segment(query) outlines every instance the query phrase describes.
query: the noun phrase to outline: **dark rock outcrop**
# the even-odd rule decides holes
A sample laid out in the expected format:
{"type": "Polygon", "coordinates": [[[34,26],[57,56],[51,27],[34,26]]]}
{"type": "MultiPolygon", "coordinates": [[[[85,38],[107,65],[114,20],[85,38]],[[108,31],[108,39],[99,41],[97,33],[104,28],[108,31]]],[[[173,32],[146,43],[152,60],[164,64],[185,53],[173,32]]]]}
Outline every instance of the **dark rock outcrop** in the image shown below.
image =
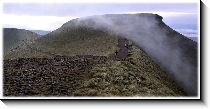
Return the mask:
{"type": "Polygon", "coordinates": [[[88,55],[90,56],[83,56],[61,57],[63,56],[52,58],[53,59],[41,58],[23,58],[12,60],[4,60],[4,77],[3,84],[4,84],[3,88],[4,88],[3,92],[4,96],[72,96],[73,91],[77,89],[79,85],[83,83],[85,77],[89,75],[88,72],[94,64],[97,64],[106,62],[107,58],[103,56],[94,56],[88,55]]]}

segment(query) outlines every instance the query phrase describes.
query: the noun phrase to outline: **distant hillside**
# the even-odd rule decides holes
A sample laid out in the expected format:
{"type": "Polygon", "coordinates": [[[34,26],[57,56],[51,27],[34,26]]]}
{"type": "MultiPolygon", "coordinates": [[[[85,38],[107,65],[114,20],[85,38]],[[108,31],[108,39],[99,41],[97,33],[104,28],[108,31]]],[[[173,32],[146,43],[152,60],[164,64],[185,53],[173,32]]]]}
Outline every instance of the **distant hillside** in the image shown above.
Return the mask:
{"type": "Polygon", "coordinates": [[[5,28],[3,29],[3,33],[4,49],[4,55],[8,54],[10,52],[20,48],[25,44],[23,43],[27,43],[31,42],[36,39],[40,37],[41,36],[33,32],[26,30],[22,29],[10,28],[5,28]]]}
{"type": "Polygon", "coordinates": [[[51,32],[52,31],[48,31],[38,30],[29,30],[40,35],[42,35],[42,36],[47,34],[51,32]]]}
{"type": "MultiPolygon", "coordinates": [[[[32,44],[30,44],[31,47],[42,51],[51,53],[57,55],[65,56],[86,55],[88,55],[109,56],[110,54],[114,54],[114,52],[117,48],[118,41],[117,36],[113,34],[109,34],[108,32],[100,30],[95,30],[90,28],[84,27],[72,27],[74,26],[67,28],[61,28],[57,30],[39,38],[32,44]]],[[[20,49],[22,50],[15,51],[5,56],[5,59],[11,59],[25,57],[46,57],[46,56],[47,55],[38,53],[39,55],[34,55],[32,54],[37,54],[37,52],[32,51],[28,48],[24,48],[20,49]]]]}

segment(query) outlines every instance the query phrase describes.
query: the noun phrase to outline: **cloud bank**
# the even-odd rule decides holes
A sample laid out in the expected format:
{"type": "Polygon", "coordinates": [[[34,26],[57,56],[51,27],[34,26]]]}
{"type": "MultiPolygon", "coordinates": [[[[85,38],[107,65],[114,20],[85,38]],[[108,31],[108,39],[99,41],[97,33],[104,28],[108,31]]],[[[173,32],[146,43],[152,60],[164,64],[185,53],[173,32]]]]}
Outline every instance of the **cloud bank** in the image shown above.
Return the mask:
{"type": "Polygon", "coordinates": [[[52,31],[54,30],[64,23],[74,18],[89,16],[95,15],[112,14],[119,14],[130,13],[128,14],[137,13],[153,13],[161,15],[164,19],[163,20],[166,24],[173,28],[179,27],[177,28],[180,29],[184,26],[193,24],[193,26],[187,26],[188,29],[193,29],[194,23],[197,24],[198,14],[197,16],[198,10],[198,3],[61,3],[37,3],[3,3],[3,16],[7,20],[4,27],[12,27],[28,29],[48,30],[52,31]],[[33,19],[33,22],[30,22],[29,19],[33,19]],[[38,25],[39,21],[42,24],[38,25]],[[14,17],[16,21],[11,17],[14,17]],[[26,24],[31,24],[30,26],[26,24]],[[43,18],[43,20],[40,19],[43,18]]]}
{"type": "Polygon", "coordinates": [[[79,17],[69,16],[65,17],[51,16],[36,16],[20,15],[8,14],[4,14],[2,15],[3,27],[6,28],[15,28],[31,30],[45,30],[49,31],[54,30],[58,28],[63,24],[68,21],[79,17]]]}

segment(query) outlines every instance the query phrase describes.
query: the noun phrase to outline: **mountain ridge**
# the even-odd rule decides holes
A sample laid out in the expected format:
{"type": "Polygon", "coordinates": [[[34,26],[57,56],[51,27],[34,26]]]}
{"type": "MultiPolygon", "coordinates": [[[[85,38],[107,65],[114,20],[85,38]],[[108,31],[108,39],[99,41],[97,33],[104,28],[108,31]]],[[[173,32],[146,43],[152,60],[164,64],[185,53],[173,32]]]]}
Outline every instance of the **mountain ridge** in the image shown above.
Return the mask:
{"type": "MultiPolygon", "coordinates": [[[[64,24],[59,28],[44,36],[36,40],[35,43],[31,44],[32,47],[37,47],[38,49],[60,55],[69,56],[77,54],[86,54],[90,53],[99,55],[104,55],[109,56],[110,54],[114,54],[114,52],[117,48],[117,36],[119,35],[132,41],[143,51],[157,64],[181,86],[188,94],[188,95],[195,96],[197,95],[197,45],[198,44],[175,31],[165,24],[162,20],[163,19],[161,16],[154,14],[137,14],[133,15],[129,14],[123,14],[121,15],[107,15],[87,17],[79,19],[72,20],[64,24]],[[86,43],[90,36],[92,42],[86,43]],[[101,49],[101,45],[105,45],[103,49],[101,49]],[[106,38],[102,40],[101,38],[106,38]]],[[[136,64],[142,61],[138,61],[136,64]]],[[[112,64],[114,65],[118,63],[112,64]]]]}
{"type": "Polygon", "coordinates": [[[190,95],[196,96],[198,91],[198,86],[197,57],[197,43],[191,40],[174,30],[168,26],[162,21],[162,17],[156,14],[124,14],[120,15],[109,15],[95,16],[79,19],[65,23],[61,28],[70,25],[71,23],[76,26],[86,26],[92,28],[99,29],[103,29],[116,34],[121,34],[125,37],[137,43],[137,45],[147,53],[151,58],[174,78],[188,93],[190,95]]]}

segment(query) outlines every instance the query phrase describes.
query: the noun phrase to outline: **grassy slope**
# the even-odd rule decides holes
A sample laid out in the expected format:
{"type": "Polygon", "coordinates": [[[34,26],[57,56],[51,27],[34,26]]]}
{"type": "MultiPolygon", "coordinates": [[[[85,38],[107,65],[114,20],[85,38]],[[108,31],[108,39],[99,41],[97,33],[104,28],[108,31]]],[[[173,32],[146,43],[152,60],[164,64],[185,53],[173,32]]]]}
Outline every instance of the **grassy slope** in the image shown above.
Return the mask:
{"type": "Polygon", "coordinates": [[[112,53],[113,53],[117,46],[117,37],[113,35],[111,35],[106,32],[99,30],[95,30],[88,28],[83,27],[80,27],[76,28],[61,28],[56,31],[61,31],[59,32],[53,32],[37,40],[36,41],[33,45],[35,47],[36,47],[41,50],[52,53],[53,54],[69,56],[76,55],[103,55],[107,56],[112,53]]]}
{"type": "Polygon", "coordinates": [[[4,43],[4,55],[5,55],[10,52],[16,50],[14,49],[19,49],[24,45],[24,41],[26,42],[30,42],[38,38],[39,37],[40,37],[39,35],[30,31],[21,29],[9,28],[5,28],[3,29],[3,33],[4,39],[3,37],[4,43]]]}
{"type": "MultiPolygon", "coordinates": [[[[47,52],[58,55],[64,56],[85,55],[93,55],[104,56],[108,56],[111,54],[113,54],[117,47],[118,41],[117,36],[109,34],[109,33],[99,30],[93,30],[88,28],[82,27],[78,27],[80,28],[62,28],[58,29],[58,31],[53,32],[35,40],[35,42],[30,45],[31,47],[36,48],[42,51],[47,52]]],[[[27,58],[34,57],[47,57],[47,55],[41,53],[37,53],[25,47],[24,49],[24,47],[19,50],[13,52],[5,56],[4,55],[4,59],[11,59],[25,57],[29,57],[27,58]]]]}
{"type": "Polygon", "coordinates": [[[137,47],[133,45],[133,48],[130,52],[131,56],[127,59],[123,61],[115,61],[111,60],[107,62],[104,64],[99,64],[94,67],[91,71],[90,73],[91,73],[90,77],[86,79],[85,83],[81,85],[79,89],[74,92],[74,95],[81,96],[87,95],[90,96],[184,96],[186,95],[181,88],[177,85],[175,83],[160,67],[156,64],[142,51],[137,47]]]}

